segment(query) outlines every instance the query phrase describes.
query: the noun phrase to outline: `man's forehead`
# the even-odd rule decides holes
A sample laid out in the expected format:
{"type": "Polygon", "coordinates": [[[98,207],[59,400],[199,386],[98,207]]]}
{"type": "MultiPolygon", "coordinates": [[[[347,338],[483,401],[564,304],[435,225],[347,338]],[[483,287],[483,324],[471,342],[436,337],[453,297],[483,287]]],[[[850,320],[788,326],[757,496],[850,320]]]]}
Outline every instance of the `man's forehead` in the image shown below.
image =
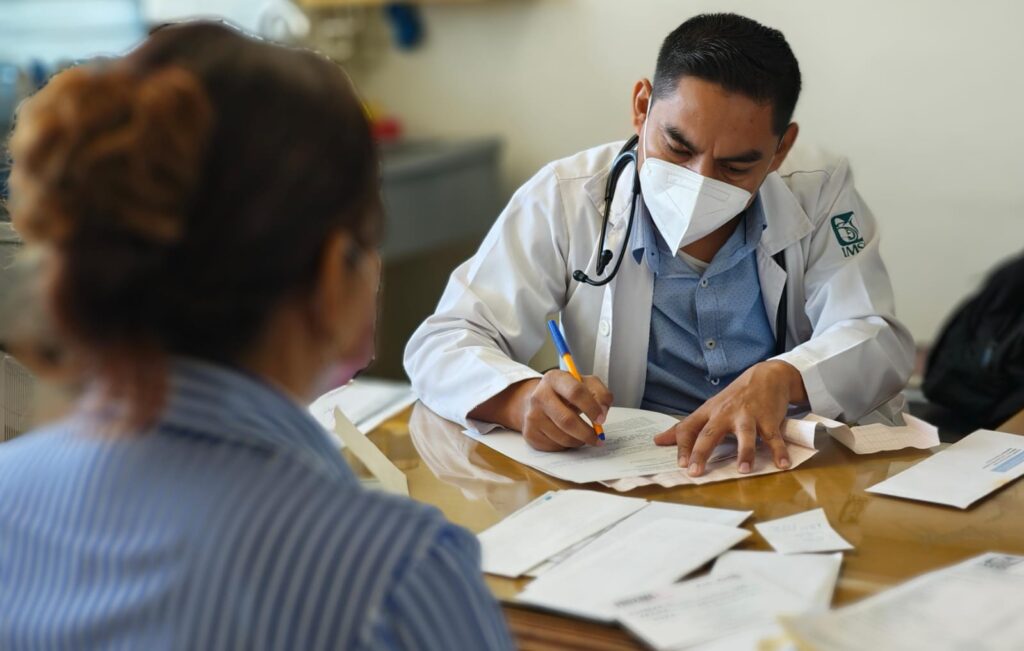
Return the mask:
{"type": "Polygon", "coordinates": [[[655,99],[651,115],[668,136],[681,135],[693,145],[709,138],[717,140],[725,139],[747,147],[775,141],[776,137],[773,127],[773,108],[770,102],[759,102],[743,94],[730,91],[718,84],[693,77],[683,77],[679,82],[675,92],[655,99]]]}

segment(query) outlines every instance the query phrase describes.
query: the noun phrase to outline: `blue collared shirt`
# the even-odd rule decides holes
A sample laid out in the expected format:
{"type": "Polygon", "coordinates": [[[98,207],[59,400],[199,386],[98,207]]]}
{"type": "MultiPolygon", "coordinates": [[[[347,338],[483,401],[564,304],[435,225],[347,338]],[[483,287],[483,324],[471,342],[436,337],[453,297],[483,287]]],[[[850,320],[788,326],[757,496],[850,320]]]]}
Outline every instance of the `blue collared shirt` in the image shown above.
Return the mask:
{"type": "Polygon", "coordinates": [[[118,435],[103,434],[104,416],[82,409],[63,422],[0,446],[0,649],[511,649],[501,611],[481,580],[478,543],[471,534],[448,523],[435,508],[362,488],[320,425],[291,400],[258,378],[200,361],[174,361],[167,406],[159,422],[151,431],[118,435]]]}
{"type": "Polygon", "coordinates": [[[666,245],[644,205],[639,208],[638,227],[632,232],[631,249],[638,263],[644,257],[655,277],[654,283],[646,378],[642,407],[666,413],[691,413],[735,379],[749,367],[774,355],[775,339],[764,306],[757,267],[756,249],[765,226],[765,218],[759,195],[747,211],[737,227],[703,273],[697,271],[666,245]]]}

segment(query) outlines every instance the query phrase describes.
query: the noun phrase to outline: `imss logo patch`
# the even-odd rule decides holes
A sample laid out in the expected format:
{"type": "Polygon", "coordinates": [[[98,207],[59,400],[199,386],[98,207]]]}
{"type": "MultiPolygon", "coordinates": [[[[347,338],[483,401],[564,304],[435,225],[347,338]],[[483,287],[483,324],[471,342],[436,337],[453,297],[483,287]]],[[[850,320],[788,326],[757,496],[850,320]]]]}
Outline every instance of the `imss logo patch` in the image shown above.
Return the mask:
{"type": "Polygon", "coordinates": [[[852,257],[864,249],[866,245],[857,227],[853,222],[854,212],[848,212],[831,217],[831,225],[834,233],[843,253],[844,258],[852,257]]]}

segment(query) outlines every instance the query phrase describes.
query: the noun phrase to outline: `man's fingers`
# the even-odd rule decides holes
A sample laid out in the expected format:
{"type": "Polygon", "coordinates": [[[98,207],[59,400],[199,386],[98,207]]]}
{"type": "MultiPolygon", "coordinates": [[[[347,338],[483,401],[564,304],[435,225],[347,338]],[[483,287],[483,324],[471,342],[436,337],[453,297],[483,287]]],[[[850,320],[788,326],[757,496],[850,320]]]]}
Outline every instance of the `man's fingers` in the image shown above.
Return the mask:
{"type": "MultiPolygon", "coordinates": [[[[577,381],[571,374],[560,372],[552,378],[552,388],[558,397],[578,413],[583,413],[593,422],[601,424],[604,420],[606,411],[584,383],[577,381]]],[[[555,418],[556,424],[561,425],[555,418]]]]}
{"type": "Polygon", "coordinates": [[[558,451],[580,447],[584,444],[563,431],[542,412],[538,412],[532,415],[528,423],[527,441],[536,449],[544,451],[558,451]]]}
{"type": "Polygon", "coordinates": [[[791,464],[787,447],[783,438],[782,438],[779,426],[771,427],[762,425],[760,428],[760,436],[767,444],[771,449],[775,465],[779,468],[784,469],[789,468],[791,464]]]}
{"type": "Polygon", "coordinates": [[[579,415],[556,396],[544,403],[544,411],[553,426],[572,439],[577,440],[579,444],[600,445],[601,443],[593,428],[581,419],[579,415]]]}
{"type": "Polygon", "coordinates": [[[595,376],[583,376],[583,382],[600,406],[604,408],[605,416],[607,416],[607,410],[613,405],[613,395],[601,380],[595,376]]]}
{"type": "Polygon", "coordinates": [[[714,421],[708,421],[700,431],[690,453],[688,463],[688,474],[693,477],[703,474],[705,465],[711,453],[727,432],[714,421]]]}
{"type": "Polygon", "coordinates": [[[696,440],[701,430],[707,422],[707,417],[700,412],[696,412],[684,419],[669,432],[672,432],[677,446],[677,457],[679,467],[687,467],[696,440]]]}
{"type": "Polygon", "coordinates": [[[737,465],[739,472],[744,474],[748,473],[752,470],[754,462],[756,449],[757,427],[752,419],[742,416],[737,418],[733,428],[737,441],[738,448],[737,465]]]}

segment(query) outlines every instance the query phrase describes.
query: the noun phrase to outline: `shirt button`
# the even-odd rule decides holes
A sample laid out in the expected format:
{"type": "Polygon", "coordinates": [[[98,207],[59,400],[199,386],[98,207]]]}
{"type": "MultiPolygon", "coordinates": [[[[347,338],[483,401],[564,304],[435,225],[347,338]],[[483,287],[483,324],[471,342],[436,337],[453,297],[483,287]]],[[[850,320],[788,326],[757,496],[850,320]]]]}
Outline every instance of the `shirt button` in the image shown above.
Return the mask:
{"type": "Polygon", "coordinates": [[[599,331],[601,335],[607,337],[610,332],[610,325],[607,320],[602,320],[599,324],[599,331]]]}
{"type": "Polygon", "coordinates": [[[720,378],[711,378],[713,379],[709,379],[710,384],[714,386],[718,386],[720,382],[720,378]]]}
{"type": "Polygon", "coordinates": [[[714,349],[716,345],[716,344],[715,340],[711,339],[709,339],[706,343],[707,348],[710,349],[714,349]]]}
{"type": "Polygon", "coordinates": [[[702,278],[700,282],[700,286],[705,289],[709,284],[707,279],[706,278],[702,278]]]}

